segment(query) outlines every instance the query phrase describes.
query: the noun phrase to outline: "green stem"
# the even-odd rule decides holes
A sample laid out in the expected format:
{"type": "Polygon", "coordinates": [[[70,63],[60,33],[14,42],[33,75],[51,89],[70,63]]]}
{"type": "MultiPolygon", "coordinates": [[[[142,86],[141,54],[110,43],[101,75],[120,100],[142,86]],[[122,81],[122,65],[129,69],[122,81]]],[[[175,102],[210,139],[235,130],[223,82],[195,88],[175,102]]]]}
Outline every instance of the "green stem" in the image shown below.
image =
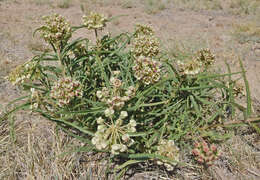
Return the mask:
{"type": "Polygon", "coordinates": [[[98,34],[97,29],[93,30],[95,31],[96,42],[98,38],[98,34]]]}
{"type": "Polygon", "coordinates": [[[62,61],[61,57],[60,48],[59,49],[58,47],[57,52],[58,59],[62,67],[62,73],[64,77],[65,75],[65,67],[63,62],[62,61]]]}

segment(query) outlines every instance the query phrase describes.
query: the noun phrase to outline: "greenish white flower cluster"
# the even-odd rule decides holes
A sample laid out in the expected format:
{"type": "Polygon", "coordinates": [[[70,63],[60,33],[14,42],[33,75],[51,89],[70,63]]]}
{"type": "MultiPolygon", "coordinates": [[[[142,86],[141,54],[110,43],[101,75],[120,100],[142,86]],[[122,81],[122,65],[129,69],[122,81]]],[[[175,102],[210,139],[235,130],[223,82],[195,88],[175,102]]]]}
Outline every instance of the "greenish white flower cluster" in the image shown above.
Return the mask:
{"type": "Polygon", "coordinates": [[[210,65],[214,64],[215,60],[215,56],[211,53],[210,49],[202,49],[198,51],[197,54],[197,58],[196,56],[197,61],[201,62],[206,67],[210,66],[210,65]]]}
{"type": "Polygon", "coordinates": [[[134,76],[139,80],[148,85],[153,83],[158,82],[161,76],[160,74],[161,68],[160,70],[161,63],[152,59],[148,57],[141,56],[137,58],[136,57],[134,64],[133,68],[132,68],[134,72],[134,76]]]}
{"type": "Polygon", "coordinates": [[[180,72],[186,75],[195,75],[201,72],[207,68],[215,62],[215,57],[211,52],[209,49],[202,49],[198,51],[196,56],[190,60],[183,62],[179,61],[177,62],[179,67],[180,72]]]}
{"type": "Polygon", "coordinates": [[[176,163],[172,162],[158,160],[157,163],[159,165],[164,165],[167,169],[168,171],[172,171],[176,165],[179,160],[180,160],[179,153],[179,148],[175,145],[173,140],[168,140],[162,139],[157,147],[157,151],[156,153],[160,155],[168,158],[174,161],[176,161],[176,163]]]}
{"type": "Polygon", "coordinates": [[[128,117],[128,113],[125,111],[121,111],[118,119],[114,122],[113,121],[112,116],[107,116],[106,114],[106,119],[108,118],[111,122],[112,123],[108,123],[101,117],[100,116],[97,120],[98,125],[97,130],[92,140],[93,145],[95,145],[97,149],[102,150],[110,150],[112,154],[118,154],[122,152],[126,152],[129,146],[130,147],[134,142],[134,140],[130,138],[129,133],[137,132],[136,131],[136,121],[132,119],[125,125],[123,125],[124,123],[123,121],[128,117]]]}
{"type": "Polygon", "coordinates": [[[157,55],[158,55],[159,51],[159,43],[158,39],[153,36],[141,35],[135,38],[133,42],[133,46],[132,51],[136,57],[143,55],[144,56],[149,57],[153,57],[157,55]]]}
{"type": "Polygon", "coordinates": [[[17,66],[8,76],[7,79],[14,85],[20,84],[28,80],[35,80],[39,78],[40,76],[40,72],[38,68],[37,67],[37,62],[33,61],[28,61],[22,65],[17,66]]]}
{"type": "Polygon", "coordinates": [[[195,59],[190,59],[192,60],[189,60],[185,62],[178,61],[179,70],[182,74],[189,75],[195,75],[199,73],[203,70],[202,62],[199,61],[195,59]]]}
{"type": "Polygon", "coordinates": [[[138,25],[135,33],[135,37],[133,41],[133,44],[132,51],[135,56],[136,57],[141,56],[150,57],[154,57],[158,55],[159,53],[159,42],[157,38],[154,35],[153,31],[150,27],[146,26],[138,25]]]}
{"type": "Polygon", "coordinates": [[[38,91],[34,89],[36,88],[32,88],[30,89],[31,91],[31,104],[30,108],[33,109],[37,109],[39,106],[39,104],[41,100],[41,93],[38,91]]]}
{"type": "Polygon", "coordinates": [[[134,141],[130,138],[129,133],[136,132],[136,121],[132,119],[126,124],[125,122],[128,118],[128,114],[127,111],[121,111],[127,101],[134,97],[136,92],[136,88],[132,86],[127,87],[127,89],[123,88],[123,82],[119,79],[120,71],[113,71],[110,79],[110,83],[111,87],[110,88],[104,87],[100,90],[96,92],[96,94],[99,100],[105,103],[109,106],[104,112],[105,117],[106,121],[101,117],[97,118],[98,127],[94,137],[93,136],[92,143],[99,149],[109,149],[113,155],[118,153],[127,151],[128,147],[132,145],[134,141]]]}
{"type": "MultiPolygon", "coordinates": [[[[97,97],[101,100],[100,101],[104,102],[110,107],[104,112],[107,114],[111,114],[111,116],[114,112],[114,110],[120,110],[125,104],[128,101],[135,96],[136,90],[136,88],[132,86],[127,87],[127,89],[124,89],[122,86],[123,83],[122,82],[119,78],[113,76],[110,78],[111,90],[106,87],[103,87],[101,91],[100,90],[96,92],[97,97]]],[[[114,72],[117,73],[121,73],[119,72],[114,72]]]]}
{"type": "Polygon", "coordinates": [[[78,97],[82,97],[83,94],[82,87],[79,81],[74,80],[70,77],[64,77],[58,80],[53,86],[50,93],[50,97],[57,100],[59,106],[61,107],[65,105],[68,105],[73,98],[78,97]]]}
{"type": "Polygon", "coordinates": [[[55,13],[55,14],[48,16],[44,16],[43,19],[45,21],[45,25],[43,26],[39,29],[41,33],[41,34],[45,41],[54,44],[55,46],[59,46],[60,44],[60,43],[68,41],[68,40],[71,36],[72,33],[70,24],[67,22],[65,18],[60,15],[55,13]]]}
{"type": "Polygon", "coordinates": [[[233,91],[232,92],[235,98],[236,97],[242,97],[246,95],[246,93],[243,85],[237,81],[233,83],[227,82],[226,81],[226,85],[229,89],[231,84],[233,85],[232,87],[233,91]]]}
{"type": "Polygon", "coordinates": [[[82,16],[84,26],[88,27],[87,28],[87,29],[92,30],[92,29],[97,30],[101,30],[106,26],[106,22],[108,21],[107,17],[102,14],[97,13],[93,12],[90,12],[90,14],[86,16],[85,14],[83,17],[82,16]]]}
{"type": "Polygon", "coordinates": [[[238,83],[236,82],[233,87],[233,93],[235,97],[241,96],[245,96],[246,94],[244,87],[241,83],[238,83]]]}
{"type": "Polygon", "coordinates": [[[152,28],[150,26],[146,25],[137,24],[136,26],[135,35],[136,37],[141,35],[154,36],[154,32],[152,28]]]}

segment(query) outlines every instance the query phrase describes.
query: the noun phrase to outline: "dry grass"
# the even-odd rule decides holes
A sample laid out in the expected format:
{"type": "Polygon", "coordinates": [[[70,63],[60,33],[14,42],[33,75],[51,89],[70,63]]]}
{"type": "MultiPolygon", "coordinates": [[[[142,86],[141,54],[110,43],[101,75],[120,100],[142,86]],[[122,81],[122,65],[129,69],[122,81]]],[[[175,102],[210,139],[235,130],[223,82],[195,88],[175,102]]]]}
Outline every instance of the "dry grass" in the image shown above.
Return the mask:
{"type": "Polygon", "coordinates": [[[260,178],[260,153],[258,148],[259,146],[258,141],[259,143],[259,135],[253,133],[251,129],[246,129],[246,130],[238,135],[234,135],[228,142],[224,144],[223,148],[224,152],[223,153],[223,157],[225,157],[229,166],[229,167],[233,174],[235,174],[242,179],[255,179],[260,178]]]}
{"type": "Polygon", "coordinates": [[[52,178],[57,179],[77,179],[81,174],[86,176],[86,167],[83,167],[84,164],[80,164],[81,154],[74,152],[62,155],[62,153],[70,151],[81,144],[74,139],[71,139],[62,132],[55,129],[55,125],[39,118],[38,117],[23,113],[19,113],[19,117],[15,121],[14,117],[10,117],[5,121],[1,122],[0,127],[0,148],[1,146],[0,155],[1,153],[0,160],[1,161],[0,168],[0,179],[23,179],[48,179],[52,178]]]}
{"type": "Polygon", "coordinates": [[[167,9],[165,8],[169,5],[170,1],[168,0],[146,0],[142,2],[144,3],[144,9],[146,13],[151,14],[155,14],[165,9],[167,9]]]}
{"type": "Polygon", "coordinates": [[[249,22],[241,24],[234,24],[233,26],[234,32],[233,30],[233,35],[239,43],[248,43],[246,42],[260,43],[260,26],[259,22],[255,21],[251,21],[253,22],[249,22]]]}
{"type": "Polygon", "coordinates": [[[4,77],[8,75],[9,71],[10,73],[11,71],[16,65],[17,64],[13,62],[13,58],[8,56],[6,53],[0,50],[0,70],[1,68],[0,73],[0,80],[3,79],[4,79],[4,77]]]}
{"type": "Polygon", "coordinates": [[[69,8],[74,4],[72,3],[76,1],[74,0],[58,0],[54,1],[50,0],[29,0],[30,2],[35,4],[39,6],[43,6],[46,5],[52,7],[56,7],[65,9],[69,8]]]}
{"type": "MultiPolygon", "coordinates": [[[[74,152],[62,155],[60,155],[82,145],[81,143],[65,135],[65,133],[55,129],[55,125],[45,120],[38,117],[23,113],[18,113],[16,119],[10,118],[0,123],[0,179],[83,179],[88,179],[91,174],[93,178],[98,174],[104,174],[105,168],[96,161],[86,162],[92,155],[88,156],[85,154],[74,152]]],[[[260,159],[259,151],[246,142],[250,142],[259,147],[260,138],[252,132],[246,135],[234,135],[223,147],[223,155],[221,160],[213,167],[208,172],[203,169],[195,168],[184,168],[178,169],[176,178],[185,179],[197,179],[213,179],[259,179],[260,159]],[[228,168],[230,171],[226,172],[228,168]]],[[[174,0],[169,3],[175,3],[178,7],[192,9],[197,11],[202,10],[220,10],[234,14],[243,15],[251,14],[249,15],[259,14],[259,1],[255,0],[211,0],[199,0],[195,1],[191,0],[174,0]]],[[[79,0],[79,2],[84,3],[90,8],[94,4],[95,6],[118,5],[123,8],[134,8],[139,6],[147,12],[152,14],[157,13],[169,6],[168,2],[162,0],[158,1],[150,0],[142,1],[132,0],[79,0]]],[[[234,35],[243,42],[250,40],[252,42],[258,42],[260,37],[259,31],[259,27],[254,21],[243,24],[234,25],[234,35]]],[[[183,40],[175,39],[167,43],[168,52],[173,56],[182,51],[197,50],[193,48],[204,47],[205,42],[198,42],[188,39],[186,44],[183,40]],[[184,44],[178,44],[175,42],[184,42],[184,44]]],[[[5,53],[0,51],[0,86],[3,78],[15,65],[12,61],[5,53]]],[[[137,179],[153,177],[160,179],[167,179],[166,172],[160,172],[166,176],[159,176],[157,173],[164,170],[155,170],[152,172],[141,172],[146,176],[136,175],[137,179]]],[[[29,43],[26,47],[34,51],[45,50],[40,44],[29,43]]],[[[27,0],[39,5],[50,5],[52,6],[53,1],[47,0],[27,0]]],[[[67,0],[62,0],[59,8],[71,7],[71,1],[67,0]]],[[[232,59],[234,55],[227,51],[227,60],[232,59]]],[[[0,112],[3,111],[3,104],[0,104],[0,112]]],[[[121,25],[116,20],[113,25],[121,25]]]]}
{"type": "Polygon", "coordinates": [[[72,0],[58,0],[57,3],[57,7],[61,8],[65,8],[66,9],[72,6],[73,4],[72,0]]]}
{"type": "Polygon", "coordinates": [[[35,3],[35,4],[40,6],[45,5],[52,5],[53,2],[50,0],[29,0],[33,3],[35,3]]]}
{"type": "Polygon", "coordinates": [[[211,0],[213,1],[207,0],[199,0],[195,1],[185,0],[174,0],[173,2],[179,7],[183,9],[190,9],[195,11],[206,10],[219,10],[223,9],[222,4],[220,0],[211,0]]]}
{"type": "Polygon", "coordinates": [[[259,14],[260,2],[257,0],[198,0],[194,1],[190,0],[174,0],[173,2],[178,6],[184,9],[189,9],[197,11],[204,10],[222,10],[222,11],[237,15],[259,14]]]}

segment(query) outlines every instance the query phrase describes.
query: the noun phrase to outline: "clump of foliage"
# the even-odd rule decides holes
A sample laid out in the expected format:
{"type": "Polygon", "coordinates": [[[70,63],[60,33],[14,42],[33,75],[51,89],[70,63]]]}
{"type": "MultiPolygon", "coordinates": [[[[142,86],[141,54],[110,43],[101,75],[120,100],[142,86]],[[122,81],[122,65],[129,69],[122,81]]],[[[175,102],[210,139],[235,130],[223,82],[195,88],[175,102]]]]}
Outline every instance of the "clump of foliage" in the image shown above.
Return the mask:
{"type": "Polygon", "coordinates": [[[56,122],[59,127],[69,134],[85,143],[84,151],[105,152],[111,153],[111,158],[121,157],[128,161],[122,167],[147,160],[155,160],[157,164],[166,166],[167,170],[172,170],[181,161],[180,154],[184,146],[194,141],[194,137],[200,137],[202,133],[214,131],[214,133],[208,133],[209,140],[216,132],[210,127],[219,125],[219,117],[228,117],[230,108],[235,108],[231,79],[228,87],[222,77],[231,77],[232,73],[220,75],[210,72],[210,66],[215,62],[215,57],[209,49],[202,49],[192,56],[183,56],[172,59],[163,53],[154,32],[149,26],[137,25],[134,33],[123,33],[113,37],[109,34],[98,38],[98,32],[104,28],[109,19],[103,15],[92,13],[83,17],[83,26],[73,27],[61,16],[56,14],[44,17],[45,24],[36,30],[54,50],[36,56],[10,74],[9,80],[27,92],[27,96],[21,98],[26,103],[19,107],[39,114],[52,121],[56,122]],[[88,38],[71,39],[73,33],[81,28],[95,31],[96,42],[92,43],[88,38]]]}

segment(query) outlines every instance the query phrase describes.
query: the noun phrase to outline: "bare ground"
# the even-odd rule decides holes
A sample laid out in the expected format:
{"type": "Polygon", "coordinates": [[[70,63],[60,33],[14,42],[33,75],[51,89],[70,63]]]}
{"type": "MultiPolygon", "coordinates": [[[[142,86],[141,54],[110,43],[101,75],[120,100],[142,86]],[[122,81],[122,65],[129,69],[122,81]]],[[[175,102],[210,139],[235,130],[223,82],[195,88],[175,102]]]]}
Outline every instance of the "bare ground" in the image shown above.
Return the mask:
{"type": "MultiPolygon", "coordinates": [[[[82,6],[85,11],[95,10],[110,16],[124,15],[110,23],[105,30],[113,34],[117,34],[123,31],[133,31],[135,23],[151,24],[160,38],[163,48],[172,53],[178,48],[194,51],[202,47],[208,47],[216,54],[217,60],[216,69],[221,72],[225,72],[224,60],[230,63],[233,71],[240,71],[237,59],[241,58],[247,71],[247,76],[250,86],[254,107],[254,112],[259,115],[260,111],[260,33],[258,35],[259,39],[250,39],[250,32],[248,35],[249,39],[241,41],[242,35],[237,30],[237,26],[250,23],[257,23],[257,15],[237,15],[221,10],[202,10],[198,11],[182,8],[173,3],[169,3],[163,8],[155,9],[151,14],[147,9],[147,5],[138,1],[127,6],[126,1],[88,1],[84,0],[78,1],[74,0],[68,1],[68,9],[61,6],[61,1],[54,2],[39,0],[22,0],[18,1],[0,0],[0,106],[5,107],[8,102],[19,96],[21,92],[15,87],[10,85],[4,78],[12,68],[30,58],[38,51],[47,47],[37,36],[32,38],[32,33],[40,24],[41,16],[56,12],[63,15],[70,20],[72,25],[80,25],[82,13],[82,6]]],[[[62,173],[71,167],[67,164],[62,168],[58,161],[52,161],[52,157],[45,157],[59,152],[63,152],[60,148],[69,144],[60,144],[53,142],[57,136],[54,132],[52,124],[43,119],[26,114],[20,113],[15,123],[16,137],[20,145],[9,149],[8,157],[3,153],[8,143],[12,144],[10,136],[11,129],[1,133],[6,135],[5,144],[0,152],[0,161],[6,163],[0,167],[4,179],[48,179],[55,174],[60,178],[62,173]],[[31,142],[41,147],[37,149],[35,157],[28,156],[31,152],[31,142]],[[36,161],[34,167],[29,162],[40,156],[47,158],[41,162],[36,161]],[[53,168],[51,172],[46,165],[53,162],[53,168]],[[12,161],[14,160],[21,165],[15,165],[12,161]],[[53,151],[45,146],[53,146],[53,151]],[[32,170],[28,170],[30,166],[35,168],[32,170]]],[[[134,179],[160,179],[174,177],[178,179],[260,179],[260,137],[249,129],[243,129],[233,135],[235,136],[223,145],[223,154],[221,159],[213,166],[206,170],[202,168],[179,168],[173,174],[161,173],[165,176],[158,176],[158,170],[152,169],[150,174],[147,172],[134,174],[134,179]]],[[[76,177],[84,179],[84,174],[89,173],[87,165],[78,160],[84,155],[75,154],[70,156],[72,162],[77,163],[77,173],[83,175],[76,177]]],[[[87,31],[81,31],[76,36],[93,36],[87,31]]],[[[74,177],[67,175],[68,180],[74,177]]]]}

